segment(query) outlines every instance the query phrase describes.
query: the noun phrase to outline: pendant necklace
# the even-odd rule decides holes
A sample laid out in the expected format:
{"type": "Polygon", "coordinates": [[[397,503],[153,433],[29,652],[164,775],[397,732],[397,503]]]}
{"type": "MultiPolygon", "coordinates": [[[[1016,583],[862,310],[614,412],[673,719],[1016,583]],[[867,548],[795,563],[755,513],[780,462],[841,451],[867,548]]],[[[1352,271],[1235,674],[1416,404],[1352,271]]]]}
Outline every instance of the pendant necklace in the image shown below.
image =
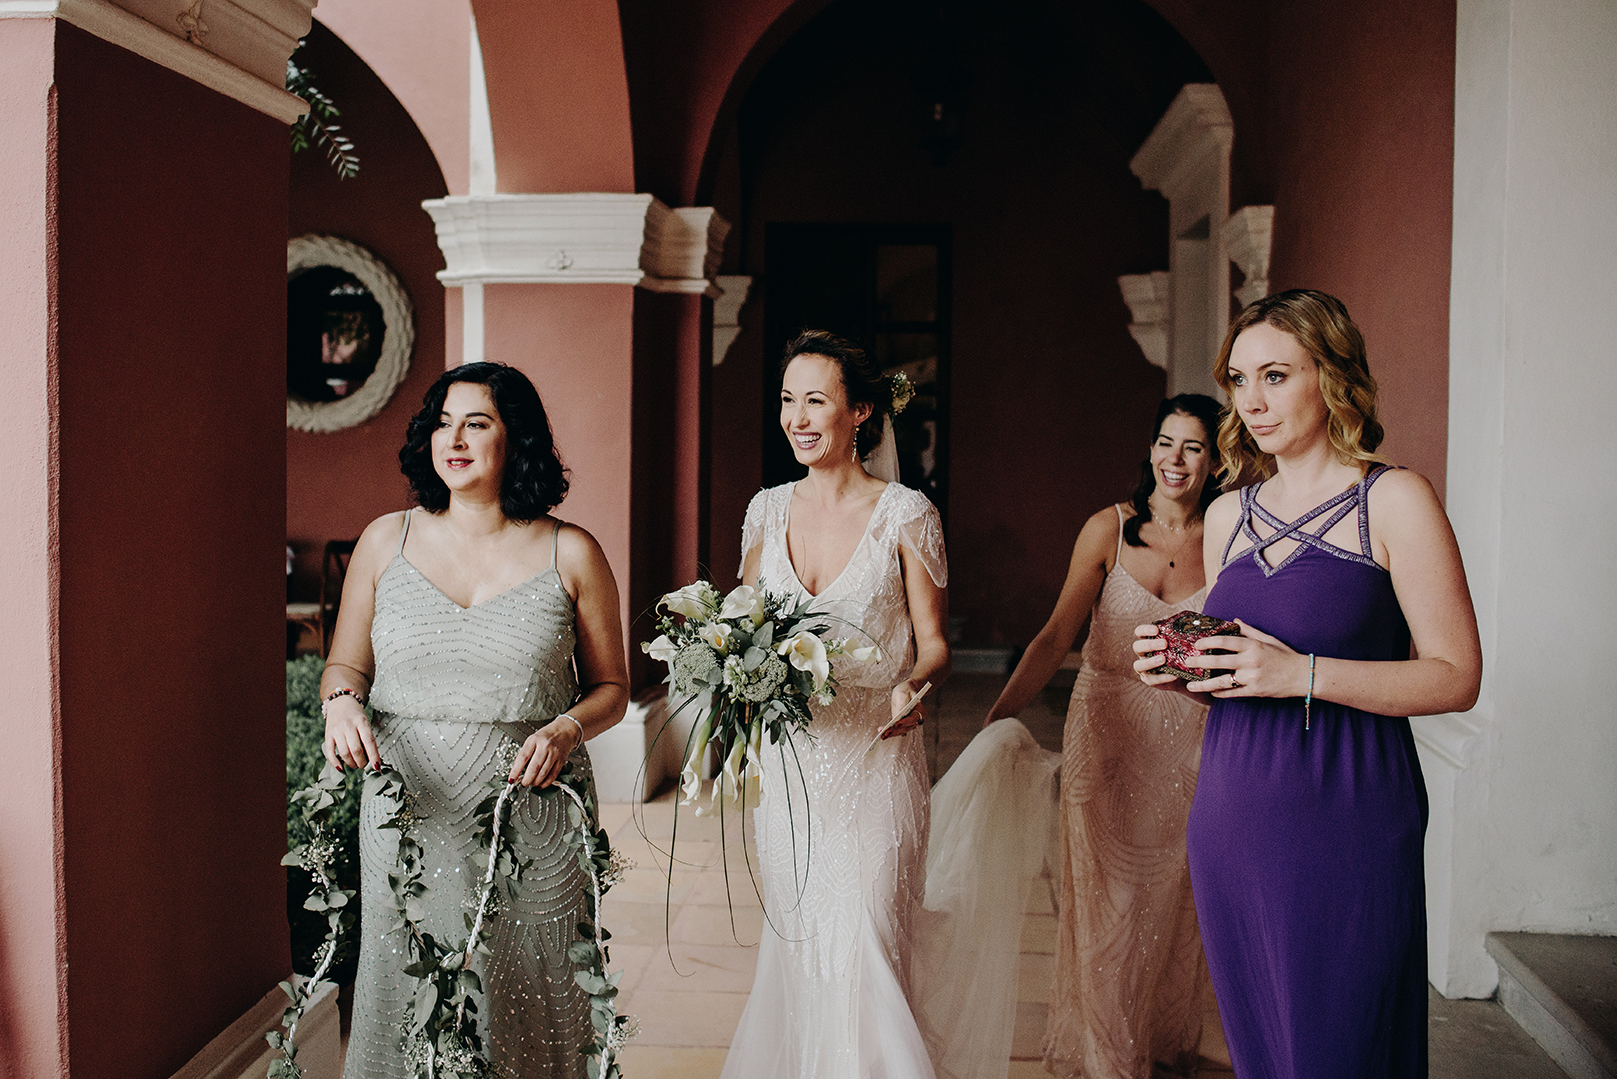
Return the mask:
{"type": "MultiPolygon", "coordinates": [[[[1192,534],[1187,528],[1184,536],[1169,557],[1168,563],[1171,570],[1176,567],[1176,560],[1190,539],[1192,534]]],[[[1172,533],[1181,531],[1153,517],[1152,522],[1157,524],[1162,530],[1172,533]]]]}

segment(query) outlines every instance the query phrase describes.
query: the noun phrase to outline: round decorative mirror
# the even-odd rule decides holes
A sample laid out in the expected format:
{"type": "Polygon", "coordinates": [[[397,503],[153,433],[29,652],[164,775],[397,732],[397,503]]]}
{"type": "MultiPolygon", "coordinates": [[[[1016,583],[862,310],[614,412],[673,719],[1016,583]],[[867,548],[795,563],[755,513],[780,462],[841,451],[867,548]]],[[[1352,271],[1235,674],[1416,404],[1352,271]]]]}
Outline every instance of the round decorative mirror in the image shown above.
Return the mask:
{"type": "Polygon", "coordinates": [[[355,426],[377,414],[387,404],[408,371],[414,343],[413,310],[408,296],[395,274],[371,252],[351,242],[330,236],[304,235],[288,243],[287,426],[309,432],[331,432],[355,426]]]}

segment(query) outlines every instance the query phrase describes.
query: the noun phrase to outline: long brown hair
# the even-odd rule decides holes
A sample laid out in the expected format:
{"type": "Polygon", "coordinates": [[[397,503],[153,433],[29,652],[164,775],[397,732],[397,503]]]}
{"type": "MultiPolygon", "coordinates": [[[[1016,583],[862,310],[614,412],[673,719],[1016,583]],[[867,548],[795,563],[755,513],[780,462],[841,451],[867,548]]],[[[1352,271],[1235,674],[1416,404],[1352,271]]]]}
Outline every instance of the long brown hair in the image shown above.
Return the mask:
{"type": "Polygon", "coordinates": [[[1327,434],[1340,462],[1365,466],[1387,460],[1376,452],[1385,434],[1376,412],[1377,383],[1368,368],[1363,336],[1340,299],[1318,290],[1291,288],[1251,303],[1232,323],[1220,349],[1211,374],[1233,403],[1224,412],[1217,435],[1221,474],[1229,488],[1274,475],[1274,456],[1261,451],[1233,405],[1234,389],[1228,366],[1234,341],[1246,329],[1264,322],[1290,335],[1311,356],[1317,368],[1319,388],[1328,410],[1327,434]]]}

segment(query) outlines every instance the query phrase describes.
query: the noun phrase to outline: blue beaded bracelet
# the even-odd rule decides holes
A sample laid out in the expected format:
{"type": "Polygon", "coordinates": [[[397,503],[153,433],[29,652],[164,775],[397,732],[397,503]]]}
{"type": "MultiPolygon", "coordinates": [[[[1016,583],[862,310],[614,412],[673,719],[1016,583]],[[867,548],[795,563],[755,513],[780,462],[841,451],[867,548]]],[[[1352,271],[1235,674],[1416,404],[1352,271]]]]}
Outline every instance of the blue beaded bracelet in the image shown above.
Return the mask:
{"type": "Polygon", "coordinates": [[[1315,665],[1316,659],[1315,654],[1309,653],[1309,680],[1307,694],[1305,698],[1305,731],[1310,728],[1311,718],[1311,703],[1314,690],[1315,674],[1315,665]]]}

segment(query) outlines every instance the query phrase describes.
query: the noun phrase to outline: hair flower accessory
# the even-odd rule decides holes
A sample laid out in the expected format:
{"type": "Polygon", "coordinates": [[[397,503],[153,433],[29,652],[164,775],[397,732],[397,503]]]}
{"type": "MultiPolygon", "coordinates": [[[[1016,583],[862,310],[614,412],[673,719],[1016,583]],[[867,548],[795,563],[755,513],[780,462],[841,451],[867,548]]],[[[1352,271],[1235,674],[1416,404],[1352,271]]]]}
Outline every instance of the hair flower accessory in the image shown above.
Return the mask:
{"type": "Polygon", "coordinates": [[[892,400],[892,414],[897,415],[903,412],[915,395],[915,389],[905,372],[899,371],[889,377],[892,400]]]}

